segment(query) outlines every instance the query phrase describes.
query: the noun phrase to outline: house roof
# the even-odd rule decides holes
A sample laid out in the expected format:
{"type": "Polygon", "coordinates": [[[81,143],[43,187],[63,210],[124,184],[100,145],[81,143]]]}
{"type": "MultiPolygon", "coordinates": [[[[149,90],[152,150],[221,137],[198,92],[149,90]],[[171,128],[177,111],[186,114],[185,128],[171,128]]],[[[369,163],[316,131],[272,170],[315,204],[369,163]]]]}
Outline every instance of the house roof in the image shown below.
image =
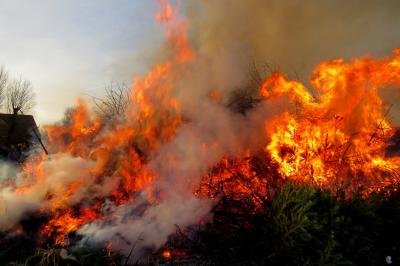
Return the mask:
{"type": "Polygon", "coordinates": [[[32,115],[18,115],[14,116],[13,114],[0,114],[0,145],[12,144],[16,144],[26,142],[30,142],[36,138],[35,131],[38,135],[37,126],[34,119],[32,115]],[[8,136],[9,140],[7,142],[8,136]]]}

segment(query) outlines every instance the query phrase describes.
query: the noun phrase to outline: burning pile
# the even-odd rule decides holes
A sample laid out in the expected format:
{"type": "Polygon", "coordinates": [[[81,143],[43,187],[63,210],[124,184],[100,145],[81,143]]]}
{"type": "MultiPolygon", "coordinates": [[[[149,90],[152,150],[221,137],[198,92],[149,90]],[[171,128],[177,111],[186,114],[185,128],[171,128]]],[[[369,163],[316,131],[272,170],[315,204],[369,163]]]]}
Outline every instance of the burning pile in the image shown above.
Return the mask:
{"type": "Polygon", "coordinates": [[[68,235],[77,233],[81,242],[100,243],[128,253],[134,246],[159,248],[176,229],[175,224],[183,228],[206,220],[217,198],[227,197],[239,200],[246,199],[250,212],[257,212],[271,196],[274,189],[287,180],[313,184],[333,191],[345,187],[347,192],[361,191],[364,196],[399,182],[400,157],[385,157],[387,141],[395,132],[387,117],[388,108],[379,96],[379,89],[391,86],[400,87],[400,50],[395,50],[392,56],[383,59],[361,58],[349,62],[339,59],[320,64],[315,70],[311,81],[312,91],[298,81],[289,80],[284,74],[276,72],[266,77],[259,85],[260,102],[244,114],[236,113],[225,106],[225,90],[198,87],[198,81],[204,79],[198,73],[207,61],[198,56],[190,46],[187,35],[188,22],[180,17],[178,10],[161,0],[162,10],[155,16],[165,27],[166,37],[170,54],[166,61],[157,65],[145,76],[134,81],[131,88],[128,108],[123,113],[106,121],[92,115],[87,104],[79,99],[67,122],[46,127],[50,155],[32,156],[17,174],[3,179],[0,194],[1,213],[0,226],[2,230],[20,230],[19,222],[32,213],[39,213],[46,217],[46,222],[38,227],[43,240],[62,246],[69,245],[68,235]],[[196,91],[187,89],[192,81],[196,91]]]}
{"type": "Polygon", "coordinates": [[[358,59],[346,64],[342,59],[320,64],[315,71],[311,83],[318,97],[314,97],[301,83],[287,80],[282,74],[277,73],[266,79],[261,88],[261,95],[268,99],[286,94],[297,109],[292,113],[286,112],[269,123],[267,127],[271,140],[266,149],[279,165],[279,171],[283,177],[309,182],[314,182],[323,186],[334,188],[345,182],[350,182],[350,188],[358,188],[364,185],[369,191],[378,189],[397,181],[398,175],[396,171],[399,167],[399,158],[386,158],[385,153],[388,139],[395,133],[386,116],[389,108],[384,106],[378,94],[379,88],[392,85],[399,86],[399,80],[400,50],[394,50],[394,57],[381,60],[375,60],[368,58],[358,59]]]}

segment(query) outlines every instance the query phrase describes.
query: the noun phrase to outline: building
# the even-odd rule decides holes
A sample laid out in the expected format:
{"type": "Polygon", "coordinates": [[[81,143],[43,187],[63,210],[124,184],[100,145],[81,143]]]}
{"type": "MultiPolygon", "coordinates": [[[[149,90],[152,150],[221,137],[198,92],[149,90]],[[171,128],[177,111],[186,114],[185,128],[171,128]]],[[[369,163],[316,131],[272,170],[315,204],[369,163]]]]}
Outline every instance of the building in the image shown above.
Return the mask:
{"type": "Polygon", "coordinates": [[[41,140],[39,131],[32,115],[26,115],[4,114],[0,114],[0,145],[2,149],[10,149],[17,146],[22,145],[27,148],[33,143],[38,143],[42,146],[43,150],[47,153],[46,149],[41,140]]]}

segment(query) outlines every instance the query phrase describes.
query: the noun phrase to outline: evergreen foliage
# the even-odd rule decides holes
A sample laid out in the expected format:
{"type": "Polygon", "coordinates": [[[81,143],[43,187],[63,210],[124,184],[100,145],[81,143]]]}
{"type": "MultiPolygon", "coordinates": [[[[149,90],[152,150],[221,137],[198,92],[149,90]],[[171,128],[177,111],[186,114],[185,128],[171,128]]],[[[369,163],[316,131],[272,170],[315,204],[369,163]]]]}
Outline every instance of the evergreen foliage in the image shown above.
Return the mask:
{"type": "MultiPolygon", "coordinates": [[[[191,252],[201,257],[200,261],[213,265],[388,265],[385,260],[386,256],[391,256],[393,263],[390,265],[397,265],[400,259],[400,207],[399,203],[400,193],[395,187],[372,195],[367,198],[355,194],[345,200],[340,192],[336,195],[309,185],[298,185],[287,181],[265,204],[263,211],[259,213],[229,212],[215,211],[213,221],[195,233],[196,237],[190,240],[191,252]]],[[[0,239],[0,265],[126,265],[126,258],[117,253],[113,254],[104,249],[79,248],[63,249],[52,247],[34,249],[32,240],[21,237],[10,240],[9,236],[3,235],[0,239]]],[[[177,235],[174,241],[181,236],[177,235]]]]}

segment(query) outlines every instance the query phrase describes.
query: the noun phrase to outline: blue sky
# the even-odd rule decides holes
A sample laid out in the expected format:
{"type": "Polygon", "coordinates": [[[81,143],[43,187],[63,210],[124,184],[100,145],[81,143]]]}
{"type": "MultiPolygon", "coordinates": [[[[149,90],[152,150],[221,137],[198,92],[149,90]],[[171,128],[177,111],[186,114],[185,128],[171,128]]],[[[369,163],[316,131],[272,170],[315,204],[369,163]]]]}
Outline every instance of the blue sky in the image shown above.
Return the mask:
{"type": "Polygon", "coordinates": [[[128,0],[113,1],[109,0],[84,1],[78,0],[60,0],[56,1],[46,0],[0,0],[0,9],[2,14],[0,18],[0,62],[12,75],[17,76],[21,75],[33,83],[36,94],[37,105],[34,111],[38,123],[42,124],[55,121],[61,118],[65,108],[73,104],[77,96],[86,97],[90,99],[88,95],[98,96],[102,94],[104,86],[111,81],[123,81],[129,83],[133,76],[144,72],[148,66],[146,63],[151,55],[151,51],[161,43],[162,37],[161,27],[154,21],[154,15],[157,9],[156,1],[128,0]]]}

